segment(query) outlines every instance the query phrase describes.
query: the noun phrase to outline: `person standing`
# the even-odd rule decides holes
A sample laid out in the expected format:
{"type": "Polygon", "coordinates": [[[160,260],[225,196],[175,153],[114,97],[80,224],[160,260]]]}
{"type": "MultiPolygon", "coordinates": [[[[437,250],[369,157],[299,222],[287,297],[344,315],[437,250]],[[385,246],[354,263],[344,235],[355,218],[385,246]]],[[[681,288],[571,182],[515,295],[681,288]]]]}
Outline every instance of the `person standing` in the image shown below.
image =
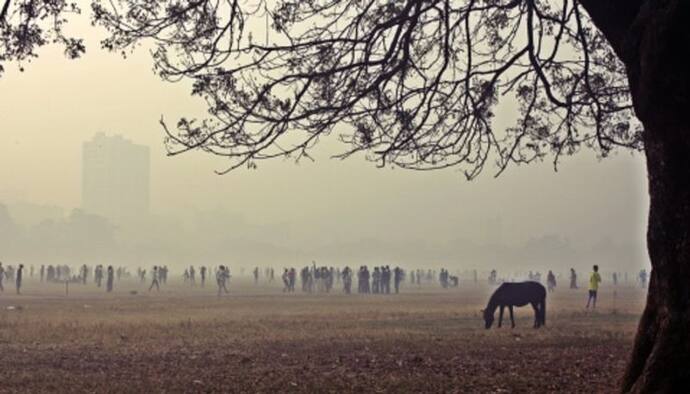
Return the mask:
{"type": "Polygon", "coordinates": [[[383,268],[382,273],[382,293],[389,294],[391,293],[390,287],[391,281],[391,275],[392,273],[390,267],[387,265],[383,268]]]}
{"type": "Polygon", "coordinates": [[[114,278],[114,270],[112,265],[109,265],[107,269],[107,292],[112,292],[113,288],[114,278]]]}
{"type": "Polygon", "coordinates": [[[94,273],[95,277],[95,280],[97,287],[101,287],[103,276],[103,266],[99,264],[100,265],[96,266],[94,273]]]}
{"type": "Polygon", "coordinates": [[[285,268],[283,273],[282,278],[284,285],[283,292],[288,292],[290,291],[289,276],[289,272],[288,268],[285,268]]]}
{"type": "Polygon", "coordinates": [[[593,265],[593,271],[590,276],[589,285],[589,294],[587,303],[586,308],[589,308],[591,302],[593,311],[596,307],[597,295],[598,289],[601,282],[601,277],[597,270],[599,269],[598,265],[593,265]]]}
{"type": "Polygon", "coordinates": [[[372,276],[372,293],[374,294],[378,294],[380,289],[381,277],[381,272],[378,266],[376,267],[375,267],[373,272],[371,276],[372,276]]]}
{"type": "Polygon", "coordinates": [[[22,279],[24,266],[23,264],[19,264],[18,269],[17,269],[15,278],[16,280],[16,290],[17,294],[21,294],[20,290],[22,285],[22,279]]]}
{"type": "Polygon", "coordinates": [[[201,266],[200,269],[201,287],[205,287],[206,273],[207,269],[206,266],[201,266]]]}
{"type": "Polygon", "coordinates": [[[195,278],[195,268],[192,266],[190,266],[189,271],[189,277],[191,286],[195,286],[196,285],[195,278]]]}
{"type": "Polygon", "coordinates": [[[88,269],[85,263],[81,268],[81,274],[82,284],[86,286],[87,280],[88,269]]]}
{"type": "Polygon", "coordinates": [[[289,279],[289,291],[294,293],[295,289],[296,275],[296,271],[294,267],[292,268],[290,268],[288,277],[289,279]]]}
{"type": "Polygon", "coordinates": [[[3,292],[4,292],[3,279],[4,281],[5,275],[5,270],[0,261],[0,291],[3,292]]]}
{"type": "Polygon", "coordinates": [[[395,295],[399,293],[400,282],[401,283],[403,279],[403,270],[399,267],[396,266],[394,269],[394,279],[395,295]]]}
{"type": "Polygon", "coordinates": [[[343,287],[343,291],[344,291],[346,295],[351,293],[352,278],[352,273],[350,268],[347,266],[341,271],[343,287]]]}
{"type": "Polygon", "coordinates": [[[217,272],[216,273],[216,277],[218,288],[218,297],[220,297],[223,292],[227,294],[229,292],[226,285],[227,279],[229,275],[229,269],[227,272],[225,266],[221,265],[220,265],[217,272]]]}
{"type": "Polygon", "coordinates": [[[573,267],[570,270],[570,289],[577,289],[577,275],[573,267]]]}
{"type": "Polygon", "coordinates": [[[551,270],[549,270],[547,277],[547,287],[549,292],[553,292],[555,290],[556,286],[556,280],[555,276],[551,270]]]}

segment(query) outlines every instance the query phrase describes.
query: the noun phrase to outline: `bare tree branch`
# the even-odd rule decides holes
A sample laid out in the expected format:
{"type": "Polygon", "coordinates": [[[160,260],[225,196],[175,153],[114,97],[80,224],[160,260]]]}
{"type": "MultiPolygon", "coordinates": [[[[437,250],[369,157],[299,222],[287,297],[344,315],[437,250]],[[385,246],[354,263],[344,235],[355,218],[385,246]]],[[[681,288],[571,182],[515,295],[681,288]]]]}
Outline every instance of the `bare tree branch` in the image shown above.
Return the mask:
{"type": "Polygon", "coordinates": [[[4,64],[8,62],[15,62],[19,64],[20,70],[23,70],[23,64],[30,61],[37,56],[36,51],[39,47],[49,44],[58,44],[64,47],[65,55],[70,58],[79,57],[85,50],[83,40],[66,35],[63,29],[70,15],[81,12],[76,3],[70,3],[65,0],[5,0],[0,13],[0,76],[4,70],[4,64]]]}
{"type": "MultiPolygon", "coordinates": [[[[556,8],[547,0],[465,0],[343,1],[327,0],[244,3],[237,0],[175,0],[144,3],[134,0],[94,2],[94,21],[111,32],[102,45],[111,50],[126,51],[147,39],[156,44],[154,58],[157,72],[167,81],[192,80],[194,94],[207,101],[210,117],[204,120],[182,118],[174,128],[164,125],[171,156],[199,149],[229,159],[227,171],[277,157],[305,158],[321,137],[336,131],[345,148],[336,158],[346,158],[359,151],[381,166],[391,165],[418,170],[459,167],[469,179],[478,175],[488,163],[494,163],[499,175],[511,164],[529,163],[551,155],[556,166],[560,158],[588,146],[603,155],[618,147],[641,149],[641,127],[634,120],[625,70],[606,37],[580,9],[581,4],[602,19],[619,0],[602,0],[600,5],[587,1],[561,0],[556,8]],[[498,128],[494,125],[497,111],[502,112],[501,119],[512,117],[515,125],[498,128]],[[265,31],[264,17],[272,20],[270,31],[265,31]],[[268,38],[261,45],[253,38],[260,35],[268,38]]],[[[635,15],[636,0],[621,15],[635,15]]],[[[603,32],[619,38],[620,31],[603,32]]]]}
{"type": "Polygon", "coordinates": [[[2,25],[6,23],[6,19],[11,1],[12,0],[5,0],[4,4],[1,10],[0,11],[0,25],[2,25]]]}

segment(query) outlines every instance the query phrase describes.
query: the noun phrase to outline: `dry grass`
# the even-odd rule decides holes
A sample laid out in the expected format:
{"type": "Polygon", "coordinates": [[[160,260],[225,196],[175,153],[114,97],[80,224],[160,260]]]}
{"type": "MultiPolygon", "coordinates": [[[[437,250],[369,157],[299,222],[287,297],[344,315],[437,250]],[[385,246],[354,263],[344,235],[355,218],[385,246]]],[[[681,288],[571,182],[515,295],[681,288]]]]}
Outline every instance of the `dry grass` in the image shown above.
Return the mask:
{"type": "Polygon", "coordinates": [[[8,289],[0,298],[0,391],[50,392],[478,392],[614,392],[627,357],[644,296],[643,291],[630,287],[618,287],[614,314],[611,288],[602,291],[598,313],[585,313],[586,290],[560,290],[548,299],[547,328],[533,330],[531,308],[518,309],[517,329],[483,330],[479,311],[483,306],[491,289],[462,283],[461,288],[445,291],[431,287],[407,289],[398,296],[364,296],[283,294],[277,285],[255,287],[248,282],[231,287],[231,294],[218,300],[212,287],[206,289],[169,286],[158,294],[129,295],[129,290],[142,290],[134,283],[117,285],[116,294],[106,294],[91,287],[71,286],[69,298],[64,296],[64,286],[28,283],[23,296],[10,295],[8,289]]]}

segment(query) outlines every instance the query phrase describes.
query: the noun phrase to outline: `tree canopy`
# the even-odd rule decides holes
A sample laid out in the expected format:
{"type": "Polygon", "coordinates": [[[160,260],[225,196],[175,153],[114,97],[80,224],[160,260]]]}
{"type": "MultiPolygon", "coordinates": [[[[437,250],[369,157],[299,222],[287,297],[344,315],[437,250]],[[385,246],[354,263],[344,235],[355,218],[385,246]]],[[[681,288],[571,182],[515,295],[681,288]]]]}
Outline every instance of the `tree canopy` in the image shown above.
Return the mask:
{"type": "Polygon", "coordinates": [[[64,28],[70,14],[79,14],[80,10],[76,3],[68,2],[64,0],[0,0],[0,77],[4,70],[4,64],[10,62],[18,62],[21,66],[37,56],[37,50],[47,44],[58,44],[64,47],[65,54],[70,58],[77,58],[86,50],[82,39],[65,34],[64,28]]]}
{"type": "MultiPolygon", "coordinates": [[[[635,121],[624,66],[603,34],[595,27],[580,2],[572,0],[485,0],[441,1],[403,0],[247,1],[233,0],[96,0],[92,2],[93,22],[110,32],[101,45],[108,50],[126,53],[140,45],[154,45],[155,70],[167,81],[191,80],[193,93],[207,102],[209,116],[204,119],[182,118],[174,125],[161,121],[171,155],[198,149],[229,158],[228,170],[243,166],[254,167],[258,161],[278,157],[305,158],[323,135],[336,133],[343,146],[340,159],[362,151],[367,158],[380,164],[422,170],[459,166],[470,179],[478,175],[488,162],[499,174],[512,163],[527,163],[549,157],[556,163],[560,157],[589,146],[604,156],[617,147],[641,148],[641,126],[635,121]],[[509,127],[496,125],[496,112],[511,120],[509,127]]],[[[33,48],[51,40],[63,43],[70,58],[84,52],[82,41],[62,35],[63,13],[78,11],[77,6],[54,0],[23,0],[13,5],[3,28],[5,40],[4,59],[22,59],[33,55],[33,48]],[[21,38],[21,31],[34,32],[30,39],[21,38]],[[44,23],[46,14],[56,23],[44,23]]]]}

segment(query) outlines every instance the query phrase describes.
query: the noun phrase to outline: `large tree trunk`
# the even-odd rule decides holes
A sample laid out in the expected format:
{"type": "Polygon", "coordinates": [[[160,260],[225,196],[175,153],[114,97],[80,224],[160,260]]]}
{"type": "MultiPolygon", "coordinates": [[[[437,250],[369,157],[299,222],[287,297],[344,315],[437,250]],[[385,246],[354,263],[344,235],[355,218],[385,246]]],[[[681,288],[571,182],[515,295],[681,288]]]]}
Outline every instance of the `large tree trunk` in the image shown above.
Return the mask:
{"type": "Polygon", "coordinates": [[[640,322],[631,359],[623,383],[623,392],[667,392],[686,391],[690,385],[690,141],[690,126],[677,124],[678,130],[658,132],[650,129],[646,134],[645,141],[651,203],[647,238],[649,255],[653,266],[646,308],[640,322]]]}
{"type": "Polygon", "coordinates": [[[690,63],[687,52],[690,47],[690,2],[683,0],[649,0],[644,3],[621,48],[622,56],[627,68],[636,113],[645,126],[644,138],[649,184],[650,206],[647,240],[652,269],[647,304],[640,322],[630,362],[623,380],[623,392],[684,392],[690,388],[690,63]]]}

